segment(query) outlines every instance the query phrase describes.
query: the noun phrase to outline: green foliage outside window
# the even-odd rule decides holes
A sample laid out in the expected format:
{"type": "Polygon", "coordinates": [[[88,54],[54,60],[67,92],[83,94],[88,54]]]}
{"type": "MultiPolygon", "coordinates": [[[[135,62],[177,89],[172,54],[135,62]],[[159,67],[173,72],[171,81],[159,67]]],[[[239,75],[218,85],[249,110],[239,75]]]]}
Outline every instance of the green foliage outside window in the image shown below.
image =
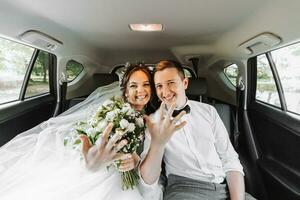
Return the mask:
{"type": "Polygon", "coordinates": [[[83,65],[73,60],[69,60],[71,61],[68,61],[66,68],[66,73],[68,82],[70,82],[74,80],[83,70],[83,65]]]}
{"type": "Polygon", "coordinates": [[[231,83],[235,86],[236,86],[236,81],[238,74],[238,66],[236,64],[232,64],[230,65],[225,68],[224,67],[224,72],[227,77],[231,83]]]}
{"type": "Polygon", "coordinates": [[[41,51],[39,51],[39,53],[33,67],[28,84],[25,95],[25,98],[38,95],[40,94],[47,93],[50,91],[49,84],[49,53],[41,51]]]}

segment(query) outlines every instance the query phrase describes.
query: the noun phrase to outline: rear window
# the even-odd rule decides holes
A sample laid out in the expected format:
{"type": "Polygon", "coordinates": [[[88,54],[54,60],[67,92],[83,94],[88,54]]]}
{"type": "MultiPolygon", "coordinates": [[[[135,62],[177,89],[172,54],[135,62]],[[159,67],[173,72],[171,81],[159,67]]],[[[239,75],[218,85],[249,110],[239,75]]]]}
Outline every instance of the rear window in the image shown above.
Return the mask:
{"type": "MultiPolygon", "coordinates": [[[[125,66],[123,65],[118,65],[120,66],[116,66],[112,71],[112,73],[113,73],[117,74],[119,78],[121,77],[125,70],[125,66]]],[[[184,67],[184,73],[185,77],[189,78],[194,77],[195,77],[193,70],[187,67],[184,67]]],[[[150,71],[154,70],[155,66],[156,65],[150,64],[146,64],[150,70],[150,71]]]]}
{"type": "Polygon", "coordinates": [[[238,74],[238,66],[236,64],[232,64],[224,68],[224,73],[230,82],[236,87],[236,83],[237,79],[236,81],[238,74]]]}
{"type": "Polygon", "coordinates": [[[66,69],[67,80],[68,82],[72,82],[83,70],[84,69],[83,65],[78,62],[74,61],[75,60],[71,60],[67,62],[66,69]]]}
{"type": "Polygon", "coordinates": [[[48,93],[50,92],[49,81],[49,53],[41,51],[39,51],[37,58],[33,67],[32,70],[28,83],[27,88],[25,94],[25,98],[36,96],[40,94],[48,93]]]}

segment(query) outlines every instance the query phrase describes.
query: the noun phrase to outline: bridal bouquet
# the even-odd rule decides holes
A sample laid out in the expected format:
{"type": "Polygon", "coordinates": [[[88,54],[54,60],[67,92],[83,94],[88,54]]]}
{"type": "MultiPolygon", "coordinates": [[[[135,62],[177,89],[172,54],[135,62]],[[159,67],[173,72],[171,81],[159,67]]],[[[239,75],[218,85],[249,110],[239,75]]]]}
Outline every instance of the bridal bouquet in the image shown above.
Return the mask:
{"type": "MultiPolygon", "coordinates": [[[[92,145],[95,145],[96,141],[101,135],[108,123],[113,123],[112,131],[109,136],[110,139],[114,134],[119,134],[123,136],[120,140],[127,139],[127,144],[118,153],[132,153],[136,151],[143,141],[145,128],[142,113],[134,110],[129,103],[124,102],[123,98],[119,97],[113,97],[102,104],[94,114],[86,121],[78,123],[75,128],[77,137],[73,143],[77,148],[80,143],[79,135],[82,134],[87,135],[92,145]]],[[[122,188],[124,190],[131,189],[138,184],[139,177],[136,171],[134,169],[126,172],[121,172],[122,188]]],[[[116,161],[114,165],[118,168],[120,161],[116,161]]]]}

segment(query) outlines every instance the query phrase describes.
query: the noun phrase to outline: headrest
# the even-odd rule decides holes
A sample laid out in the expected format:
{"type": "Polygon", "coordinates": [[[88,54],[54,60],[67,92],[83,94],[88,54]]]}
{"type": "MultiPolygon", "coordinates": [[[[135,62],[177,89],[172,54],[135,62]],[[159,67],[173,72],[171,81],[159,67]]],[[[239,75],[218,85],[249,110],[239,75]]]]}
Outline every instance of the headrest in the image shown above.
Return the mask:
{"type": "Polygon", "coordinates": [[[109,74],[101,73],[97,73],[93,75],[93,84],[97,86],[97,87],[107,85],[112,83],[116,81],[118,81],[118,76],[115,74],[109,74]]]}
{"type": "Polygon", "coordinates": [[[204,78],[190,78],[189,80],[189,84],[187,89],[186,92],[187,95],[201,96],[205,94],[206,94],[207,90],[207,88],[206,79],[204,78]]]}

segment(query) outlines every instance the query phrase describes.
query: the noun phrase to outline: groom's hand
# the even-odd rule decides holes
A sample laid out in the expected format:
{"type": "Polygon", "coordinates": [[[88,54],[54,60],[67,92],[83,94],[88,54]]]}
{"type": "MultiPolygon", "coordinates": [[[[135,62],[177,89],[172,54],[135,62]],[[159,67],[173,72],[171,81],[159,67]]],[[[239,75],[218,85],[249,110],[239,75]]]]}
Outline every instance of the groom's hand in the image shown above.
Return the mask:
{"type": "Polygon", "coordinates": [[[151,136],[151,143],[155,145],[159,145],[160,147],[164,147],[165,145],[169,140],[172,136],[174,132],[180,129],[186,125],[186,121],[185,121],[178,123],[179,121],[186,112],[184,111],[180,112],[177,116],[173,118],[172,114],[175,108],[175,104],[172,105],[168,111],[165,108],[165,103],[161,103],[161,105],[158,112],[159,112],[159,117],[158,121],[155,122],[151,120],[149,116],[145,115],[144,118],[146,122],[146,124],[151,136]]]}
{"type": "Polygon", "coordinates": [[[116,153],[123,147],[127,144],[127,140],[123,140],[118,143],[116,142],[123,136],[116,134],[115,133],[113,137],[109,139],[108,138],[113,126],[111,122],[105,129],[102,135],[95,144],[99,143],[99,145],[95,145],[91,146],[88,137],[85,135],[81,135],[80,138],[82,142],[82,152],[87,168],[91,170],[96,170],[100,168],[101,167],[110,165],[110,164],[116,160],[123,160],[131,157],[131,155],[130,154],[126,154],[116,153]]]}

